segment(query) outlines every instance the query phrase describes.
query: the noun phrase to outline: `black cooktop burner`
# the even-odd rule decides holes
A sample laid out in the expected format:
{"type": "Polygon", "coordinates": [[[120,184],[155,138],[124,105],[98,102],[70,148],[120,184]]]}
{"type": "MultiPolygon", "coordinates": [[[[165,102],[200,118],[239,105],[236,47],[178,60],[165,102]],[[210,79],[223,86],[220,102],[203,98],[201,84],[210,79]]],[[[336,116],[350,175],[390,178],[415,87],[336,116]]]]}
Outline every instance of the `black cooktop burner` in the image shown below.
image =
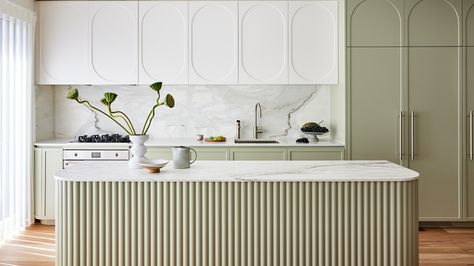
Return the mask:
{"type": "Polygon", "coordinates": [[[79,142],[92,143],[126,143],[130,142],[129,136],[123,136],[118,134],[114,134],[108,135],[110,134],[107,134],[103,135],[92,135],[88,136],[88,135],[79,136],[77,141],[79,142]]]}

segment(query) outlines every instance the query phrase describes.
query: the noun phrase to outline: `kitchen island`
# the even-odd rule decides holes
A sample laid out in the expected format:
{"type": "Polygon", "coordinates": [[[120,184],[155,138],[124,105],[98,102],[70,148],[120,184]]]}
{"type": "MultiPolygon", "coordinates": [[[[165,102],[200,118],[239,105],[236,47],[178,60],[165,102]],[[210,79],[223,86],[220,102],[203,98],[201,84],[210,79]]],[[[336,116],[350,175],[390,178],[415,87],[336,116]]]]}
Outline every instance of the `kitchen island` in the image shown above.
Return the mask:
{"type": "Polygon", "coordinates": [[[148,174],[145,170],[129,169],[124,162],[109,162],[99,165],[79,164],[56,173],[56,229],[57,265],[418,265],[418,230],[417,181],[418,173],[386,161],[198,161],[189,169],[174,169],[169,164],[158,174],[148,174]]]}

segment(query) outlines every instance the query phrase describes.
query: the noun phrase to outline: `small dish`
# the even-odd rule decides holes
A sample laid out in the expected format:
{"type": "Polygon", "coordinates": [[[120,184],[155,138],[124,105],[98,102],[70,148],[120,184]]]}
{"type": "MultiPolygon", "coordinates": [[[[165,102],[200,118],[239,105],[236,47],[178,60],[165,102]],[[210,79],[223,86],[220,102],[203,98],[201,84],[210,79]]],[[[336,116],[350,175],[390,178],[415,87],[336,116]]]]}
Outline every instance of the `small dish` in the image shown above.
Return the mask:
{"type": "Polygon", "coordinates": [[[151,160],[147,159],[140,162],[140,165],[144,167],[148,172],[153,173],[159,173],[161,168],[162,168],[169,162],[166,160],[161,159],[151,160]]]}

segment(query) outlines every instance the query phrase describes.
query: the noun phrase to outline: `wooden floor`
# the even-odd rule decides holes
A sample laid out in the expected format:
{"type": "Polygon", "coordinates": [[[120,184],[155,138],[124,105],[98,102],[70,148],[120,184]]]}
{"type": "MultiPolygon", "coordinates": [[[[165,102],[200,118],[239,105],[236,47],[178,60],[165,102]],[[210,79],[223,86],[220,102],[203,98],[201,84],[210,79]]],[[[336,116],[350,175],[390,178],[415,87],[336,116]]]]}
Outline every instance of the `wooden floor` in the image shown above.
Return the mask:
{"type": "MultiPolygon", "coordinates": [[[[444,265],[449,266],[470,265],[474,265],[474,228],[424,228],[424,231],[420,231],[419,237],[420,247],[420,265],[426,266],[431,265],[444,265]]],[[[0,247],[0,266],[17,266],[24,265],[39,266],[54,265],[54,226],[48,226],[36,224],[29,228],[20,236],[14,239],[8,241],[0,247]]]]}

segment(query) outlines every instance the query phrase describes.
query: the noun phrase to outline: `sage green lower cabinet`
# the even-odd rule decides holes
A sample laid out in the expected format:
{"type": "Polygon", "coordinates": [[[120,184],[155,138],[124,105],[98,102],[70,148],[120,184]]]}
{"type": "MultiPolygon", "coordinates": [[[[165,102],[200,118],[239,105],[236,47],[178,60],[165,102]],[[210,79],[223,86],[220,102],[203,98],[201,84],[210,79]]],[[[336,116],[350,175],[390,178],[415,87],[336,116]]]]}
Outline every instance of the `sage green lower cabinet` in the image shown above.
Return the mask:
{"type": "Polygon", "coordinates": [[[460,57],[462,48],[454,47],[410,47],[408,51],[408,88],[409,110],[414,116],[410,116],[409,123],[414,125],[410,129],[410,146],[408,167],[420,173],[419,184],[419,208],[420,220],[430,221],[455,220],[461,220],[461,178],[460,163],[461,159],[460,148],[460,126],[462,122],[459,117],[465,117],[460,114],[461,93],[461,78],[462,61],[460,57]]]}
{"type": "Polygon", "coordinates": [[[34,153],[34,171],[35,175],[34,180],[35,205],[34,212],[35,219],[39,219],[43,224],[53,224],[55,217],[55,196],[54,175],[58,170],[62,169],[63,159],[62,148],[35,148],[34,153]]]}
{"type": "Polygon", "coordinates": [[[231,160],[273,160],[271,161],[280,160],[287,160],[287,148],[277,148],[265,147],[251,148],[243,147],[241,148],[230,148],[231,160]]]}
{"type": "Polygon", "coordinates": [[[159,159],[172,160],[172,148],[170,147],[166,147],[152,148],[148,147],[147,150],[147,152],[145,156],[150,159],[159,159]]]}
{"type": "Polygon", "coordinates": [[[288,148],[288,160],[344,160],[344,148],[288,148]]]}
{"type": "MultiPolygon", "coordinates": [[[[191,147],[197,151],[198,156],[197,160],[229,160],[229,149],[224,147],[225,148],[211,147],[191,147]]],[[[148,148],[146,155],[149,159],[161,159],[172,160],[172,147],[159,147],[157,148],[148,148]]],[[[191,159],[194,159],[194,155],[191,151],[191,159]]]]}
{"type": "Polygon", "coordinates": [[[395,163],[400,163],[400,127],[401,93],[403,87],[401,61],[403,48],[376,47],[356,48],[352,47],[348,49],[350,73],[349,81],[350,91],[350,126],[351,130],[350,141],[350,155],[352,160],[388,160],[395,163]]]}
{"type": "MultiPolygon", "coordinates": [[[[197,152],[198,156],[197,160],[343,160],[345,151],[344,147],[229,147],[202,147],[193,147],[197,152]]],[[[149,147],[146,156],[151,159],[161,159],[172,160],[172,147],[149,147]]]]}

